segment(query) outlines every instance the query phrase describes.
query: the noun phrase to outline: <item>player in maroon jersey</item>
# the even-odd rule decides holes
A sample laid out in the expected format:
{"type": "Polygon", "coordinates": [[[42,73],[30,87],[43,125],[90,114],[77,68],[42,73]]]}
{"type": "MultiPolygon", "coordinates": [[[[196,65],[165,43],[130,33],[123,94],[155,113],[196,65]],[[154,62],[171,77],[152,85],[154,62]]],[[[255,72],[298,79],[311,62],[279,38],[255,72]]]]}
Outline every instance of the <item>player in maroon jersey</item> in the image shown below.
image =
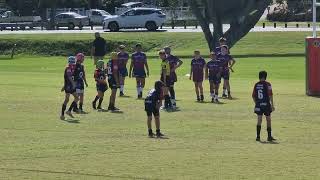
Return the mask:
{"type": "Polygon", "coordinates": [[[215,103],[219,103],[218,96],[219,87],[221,82],[221,73],[222,71],[221,62],[216,59],[216,55],[215,52],[211,52],[210,55],[211,60],[206,64],[205,75],[206,79],[209,79],[210,87],[210,95],[212,98],[212,102],[215,103]]]}
{"type": "Polygon", "coordinates": [[[260,141],[260,134],[263,115],[267,116],[266,117],[267,125],[268,138],[268,141],[272,141],[277,140],[272,137],[271,130],[271,113],[275,110],[274,106],[273,97],[272,87],[270,83],[266,81],[267,77],[267,73],[266,71],[263,71],[259,72],[259,77],[260,81],[255,84],[252,95],[253,100],[255,104],[254,112],[256,113],[258,117],[256,129],[257,133],[256,141],[260,141]]]}
{"type": "Polygon", "coordinates": [[[118,70],[120,75],[119,79],[120,85],[120,96],[124,96],[124,91],[125,79],[128,75],[127,64],[129,58],[129,54],[125,51],[125,47],[124,45],[120,45],[119,48],[118,58],[118,62],[119,70],[118,70]]]}
{"type": "Polygon", "coordinates": [[[200,101],[203,102],[204,100],[203,89],[203,85],[202,85],[204,77],[204,69],[206,64],[205,60],[201,57],[200,53],[201,52],[197,50],[195,51],[194,52],[194,59],[192,59],[191,64],[190,76],[190,80],[193,80],[195,86],[195,90],[197,97],[197,101],[200,102],[200,101]]]}

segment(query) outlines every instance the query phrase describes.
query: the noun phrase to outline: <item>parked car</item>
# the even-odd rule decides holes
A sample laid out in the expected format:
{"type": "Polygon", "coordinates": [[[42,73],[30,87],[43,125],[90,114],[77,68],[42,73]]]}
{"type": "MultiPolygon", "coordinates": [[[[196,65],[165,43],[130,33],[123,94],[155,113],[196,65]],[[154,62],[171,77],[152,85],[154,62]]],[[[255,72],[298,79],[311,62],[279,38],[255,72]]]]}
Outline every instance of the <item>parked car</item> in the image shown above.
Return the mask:
{"type": "MultiPolygon", "coordinates": [[[[61,13],[55,16],[55,23],[57,28],[62,27],[68,27],[69,30],[73,30],[76,26],[78,26],[80,30],[85,26],[88,26],[89,24],[89,17],[85,16],[83,16],[74,12],[67,12],[65,13],[61,13]]],[[[50,22],[50,19],[49,20],[50,22]]]]}
{"type": "Polygon", "coordinates": [[[103,29],[108,29],[113,32],[118,31],[120,30],[118,29],[139,28],[146,28],[150,31],[154,31],[156,30],[165,22],[166,16],[160,9],[152,8],[134,8],[132,9],[127,11],[119,16],[118,15],[105,18],[103,24],[103,29]]]}
{"type": "Polygon", "coordinates": [[[91,24],[96,25],[102,25],[105,18],[112,16],[112,15],[107,12],[103,10],[95,9],[91,9],[86,12],[88,17],[89,17],[90,21],[91,24]]]}
{"type": "Polygon", "coordinates": [[[13,27],[13,26],[17,28],[18,27],[21,29],[26,29],[24,28],[28,27],[31,29],[40,24],[41,20],[41,17],[39,16],[20,16],[16,15],[11,11],[6,11],[2,13],[0,17],[1,29],[2,30],[6,29],[8,27],[13,27]]]}

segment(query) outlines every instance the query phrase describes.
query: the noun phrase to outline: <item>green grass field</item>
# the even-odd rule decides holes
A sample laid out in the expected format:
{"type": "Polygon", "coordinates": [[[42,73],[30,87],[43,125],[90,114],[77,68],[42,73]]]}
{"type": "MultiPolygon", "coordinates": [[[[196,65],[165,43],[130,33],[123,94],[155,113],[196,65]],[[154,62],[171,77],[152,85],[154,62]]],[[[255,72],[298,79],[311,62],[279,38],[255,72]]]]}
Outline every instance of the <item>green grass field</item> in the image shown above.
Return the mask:
{"type": "MultiPolygon", "coordinates": [[[[181,111],[171,113],[161,112],[161,129],[169,139],[147,139],[146,119],[142,100],[136,100],[136,92],[133,79],[127,79],[126,93],[131,98],[117,98],[118,107],[124,110],[122,114],[92,111],[90,104],[95,95],[95,85],[92,77],[93,69],[92,63],[88,58],[85,62],[90,86],[86,90],[85,109],[90,113],[86,115],[76,115],[75,120],[59,121],[59,115],[64,95],[60,90],[63,80],[65,57],[39,57],[19,55],[13,60],[1,58],[0,63],[0,153],[0,179],[196,179],[305,179],[319,179],[320,122],[319,113],[320,100],[316,98],[305,96],[305,73],[304,56],[276,57],[258,57],[238,58],[231,80],[234,100],[222,100],[223,104],[219,105],[209,103],[208,84],[205,80],[206,103],[196,103],[192,82],[185,76],[189,71],[190,59],[183,59],[185,63],[179,71],[179,81],[176,86],[178,105],[181,111]],[[269,80],[273,85],[276,110],[273,114],[273,134],[278,140],[278,144],[260,143],[255,142],[256,117],[254,116],[251,95],[252,88],[257,79],[258,70],[268,70],[269,80]]],[[[146,91],[152,87],[154,81],[159,78],[159,60],[150,58],[151,77],[147,79],[146,91]]],[[[303,39],[298,42],[282,47],[280,51],[289,52],[303,44],[303,39]]],[[[260,44],[259,39],[263,34],[250,41],[251,35],[239,43],[256,42],[256,47],[260,44]]],[[[255,52],[248,47],[239,46],[235,47],[234,52],[255,52]]],[[[263,123],[262,139],[266,140],[265,122],[263,123]]],[[[264,49],[265,54],[273,54],[273,49],[264,49]]],[[[285,41],[291,43],[293,35],[289,34],[285,41]]],[[[103,105],[107,107],[107,97],[103,105]]],[[[199,45],[205,42],[194,42],[199,45]]],[[[195,47],[189,47],[188,52],[195,47]]]]}

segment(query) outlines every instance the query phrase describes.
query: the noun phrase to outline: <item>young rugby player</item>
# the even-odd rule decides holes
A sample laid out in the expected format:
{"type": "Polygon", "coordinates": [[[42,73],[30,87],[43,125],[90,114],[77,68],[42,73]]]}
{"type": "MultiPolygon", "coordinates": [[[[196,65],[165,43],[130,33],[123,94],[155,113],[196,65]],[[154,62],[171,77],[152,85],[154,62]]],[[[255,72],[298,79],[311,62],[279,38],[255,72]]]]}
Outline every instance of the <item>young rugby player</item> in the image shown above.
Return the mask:
{"type": "Polygon", "coordinates": [[[96,83],[97,94],[92,104],[93,109],[103,110],[101,106],[102,102],[103,102],[105,90],[106,92],[108,88],[108,85],[106,81],[106,72],[104,68],[104,62],[103,60],[99,60],[96,65],[97,67],[95,71],[94,76],[96,83]],[[99,103],[97,108],[96,106],[96,103],[99,99],[99,103]]]}
{"type": "Polygon", "coordinates": [[[124,91],[125,79],[128,75],[127,64],[129,58],[129,54],[125,51],[125,47],[124,45],[120,45],[119,47],[118,60],[119,69],[120,77],[119,82],[120,80],[120,96],[124,96],[124,91]]]}
{"type": "Polygon", "coordinates": [[[76,83],[76,92],[80,100],[79,103],[79,109],[77,113],[84,113],[83,109],[84,95],[84,86],[85,84],[87,88],[88,86],[85,74],[85,70],[83,65],[84,59],[85,57],[83,53],[78,53],[76,56],[76,61],[77,61],[75,69],[74,76],[76,83]]]}
{"type": "Polygon", "coordinates": [[[143,89],[145,86],[145,81],[146,75],[149,76],[149,66],[148,68],[147,58],[146,54],[142,52],[142,48],[141,44],[137,44],[136,47],[136,52],[132,54],[131,60],[132,59],[129,72],[129,77],[131,78],[132,76],[136,78],[137,88],[138,99],[141,99],[143,95],[143,89]],[[147,72],[146,74],[145,69],[146,67],[147,72]]]}
{"type": "Polygon", "coordinates": [[[212,102],[215,103],[219,103],[218,96],[219,88],[221,81],[221,73],[222,71],[221,62],[216,59],[216,55],[215,52],[211,52],[210,55],[211,60],[207,63],[206,67],[205,74],[206,79],[209,79],[210,87],[210,95],[212,98],[212,102]]]}
{"type": "Polygon", "coordinates": [[[154,116],[155,120],[156,132],[156,136],[159,137],[165,136],[161,133],[160,128],[160,115],[159,108],[160,108],[163,95],[162,94],[162,89],[164,85],[163,82],[159,81],[155,81],[154,89],[150,90],[145,100],[145,110],[147,114],[147,121],[148,133],[149,137],[154,137],[154,134],[152,130],[152,124],[151,126],[152,120],[152,115],[154,116]]]}
{"type": "Polygon", "coordinates": [[[221,47],[225,45],[227,45],[227,39],[223,37],[222,36],[219,40],[219,47],[218,45],[215,49],[216,56],[217,55],[221,53],[221,47]]]}
{"type": "Polygon", "coordinates": [[[183,63],[179,58],[171,54],[171,48],[167,46],[167,47],[164,48],[166,55],[167,60],[169,61],[170,67],[170,76],[171,82],[170,80],[169,90],[171,98],[171,100],[173,108],[177,107],[176,106],[176,96],[174,87],[175,83],[176,81],[177,83],[177,78],[176,69],[178,69],[183,63]]]}
{"type": "Polygon", "coordinates": [[[272,141],[277,140],[272,137],[271,130],[271,113],[275,110],[274,106],[273,97],[272,87],[270,83],[266,81],[267,77],[267,73],[266,71],[262,71],[260,72],[259,73],[259,79],[260,81],[255,84],[252,95],[253,100],[255,104],[255,108],[254,111],[257,115],[258,117],[256,129],[257,133],[256,141],[260,141],[260,134],[263,115],[267,116],[266,117],[267,125],[268,138],[268,141],[272,141]]]}
{"type": "Polygon", "coordinates": [[[190,76],[190,80],[193,80],[195,86],[195,90],[197,97],[197,101],[200,102],[200,101],[203,102],[204,100],[203,89],[202,82],[203,84],[204,74],[204,69],[206,64],[205,60],[201,57],[200,52],[201,51],[194,51],[194,59],[192,59],[191,64],[190,76]]]}
{"type": "Polygon", "coordinates": [[[229,55],[229,50],[228,46],[224,45],[222,46],[221,47],[221,53],[216,56],[217,60],[221,62],[223,67],[222,76],[222,77],[224,80],[224,85],[226,89],[223,89],[223,97],[227,97],[230,99],[232,99],[231,93],[230,82],[229,83],[230,75],[230,69],[233,73],[233,67],[236,62],[232,57],[233,56],[229,55]],[[226,90],[228,91],[228,95],[226,95],[226,90]]]}
{"type": "Polygon", "coordinates": [[[67,105],[69,101],[70,95],[72,95],[74,96],[74,100],[66,113],[68,115],[72,118],[74,118],[74,117],[71,112],[72,112],[73,109],[76,109],[77,104],[78,100],[78,97],[76,93],[76,84],[74,80],[74,72],[76,63],[76,59],[74,56],[70,56],[68,59],[68,64],[64,71],[64,85],[61,90],[61,92],[65,91],[65,99],[62,105],[62,109],[60,119],[63,120],[65,119],[65,116],[64,116],[67,105]]]}
{"type": "Polygon", "coordinates": [[[115,111],[119,110],[119,109],[115,107],[115,103],[117,90],[119,87],[119,81],[120,75],[118,69],[119,71],[118,60],[118,53],[114,52],[112,52],[110,61],[107,63],[107,67],[108,79],[109,87],[110,87],[112,91],[110,97],[109,105],[108,110],[115,111]]]}
{"type": "Polygon", "coordinates": [[[164,108],[164,109],[168,110],[172,108],[172,105],[171,100],[169,94],[169,88],[172,81],[171,82],[170,69],[170,65],[168,60],[167,60],[165,51],[160,51],[159,54],[160,59],[162,60],[161,65],[161,80],[164,84],[163,91],[165,101],[164,108]]]}

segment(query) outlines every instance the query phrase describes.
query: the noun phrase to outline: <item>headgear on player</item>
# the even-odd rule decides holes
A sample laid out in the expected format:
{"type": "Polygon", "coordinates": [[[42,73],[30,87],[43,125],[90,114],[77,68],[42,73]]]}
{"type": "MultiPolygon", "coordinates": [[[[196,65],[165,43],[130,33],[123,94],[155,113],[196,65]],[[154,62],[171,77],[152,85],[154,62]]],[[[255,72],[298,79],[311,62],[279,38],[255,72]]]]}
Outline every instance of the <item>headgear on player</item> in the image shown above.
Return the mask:
{"type": "Polygon", "coordinates": [[[103,70],[104,68],[104,61],[103,60],[99,60],[98,62],[97,60],[97,68],[103,70]]]}
{"type": "Polygon", "coordinates": [[[68,56],[68,65],[75,65],[76,63],[76,58],[74,56],[70,56],[69,58],[68,56]]]}

